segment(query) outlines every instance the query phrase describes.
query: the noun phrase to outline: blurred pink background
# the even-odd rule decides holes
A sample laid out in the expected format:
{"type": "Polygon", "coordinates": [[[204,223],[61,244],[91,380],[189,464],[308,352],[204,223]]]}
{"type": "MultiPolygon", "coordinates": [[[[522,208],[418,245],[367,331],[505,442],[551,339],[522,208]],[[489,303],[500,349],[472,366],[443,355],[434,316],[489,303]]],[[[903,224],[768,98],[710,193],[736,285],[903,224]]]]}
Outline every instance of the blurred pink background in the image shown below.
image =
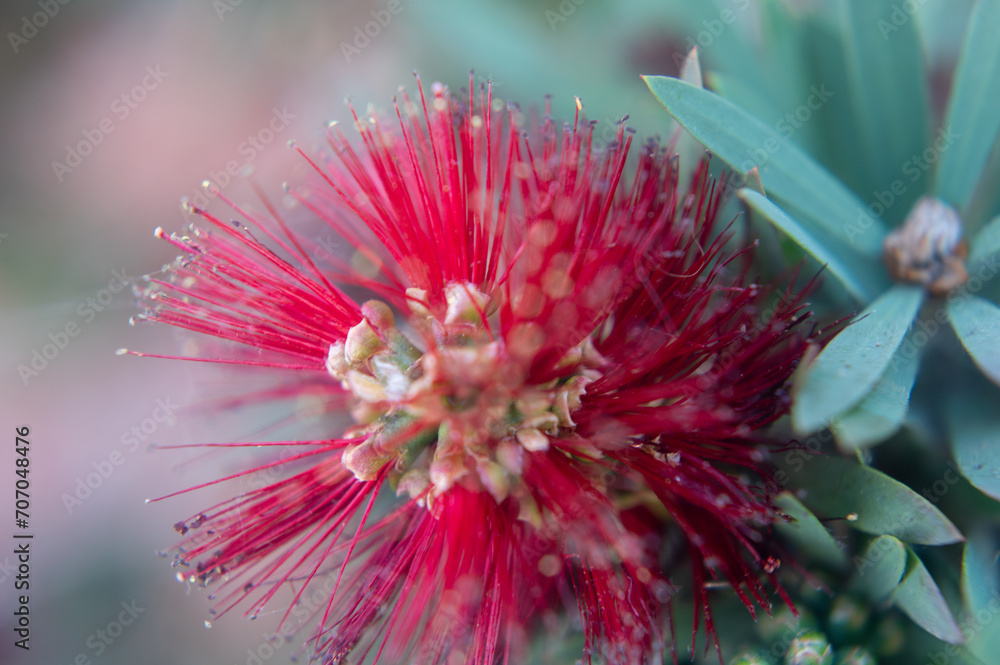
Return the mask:
{"type": "MultiPolygon", "coordinates": [[[[224,372],[191,364],[115,355],[118,347],[179,354],[186,337],[162,327],[127,325],[135,307],[129,289],[120,289],[119,275],[136,278],[172,260],[176,251],[153,237],[154,227],[180,231],[187,222],[179,198],[197,196],[201,180],[252,165],[268,192],[280,198],[280,182],[293,179],[302,162],[285,144],[293,138],[309,148],[327,120],[348,117],[343,99],[388,108],[399,85],[413,87],[412,70],[455,87],[467,86],[467,71],[494,80],[496,95],[530,106],[552,92],[557,116],[571,117],[574,94],[582,97],[589,116],[609,125],[626,113],[640,133],[668,134],[672,127],[637,75],[677,73],[675,56],[685,45],[682,1],[551,0],[547,1],[373,0],[265,2],[261,0],[203,0],[184,2],[17,0],[0,8],[0,83],[0,195],[0,406],[0,515],[0,663],[132,663],[155,664],[288,662],[294,647],[264,648],[272,616],[251,623],[234,614],[205,629],[209,605],[202,590],[177,582],[167,560],[155,556],[177,542],[171,525],[239,490],[237,485],[215,487],[146,506],[143,501],[236,471],[256,458],[250,454],[152,450],[152,446],[235,439],[288,415],[287,405],[246,416],[236,413],[208,417],[191,409],[234,388],[224,372]],[[10,624],[16,596],[12,567],[14,429],[31,427],[31,651],[13,649],[10,624]],[[25,371],[48,344],[51,358],[35,375],[25,371]]],[[[240,203],[253,198],[238,181],[223,189],[240,203]]],[[[926,3],[940,20],[950,20],[943,2],[926,3]]]]}

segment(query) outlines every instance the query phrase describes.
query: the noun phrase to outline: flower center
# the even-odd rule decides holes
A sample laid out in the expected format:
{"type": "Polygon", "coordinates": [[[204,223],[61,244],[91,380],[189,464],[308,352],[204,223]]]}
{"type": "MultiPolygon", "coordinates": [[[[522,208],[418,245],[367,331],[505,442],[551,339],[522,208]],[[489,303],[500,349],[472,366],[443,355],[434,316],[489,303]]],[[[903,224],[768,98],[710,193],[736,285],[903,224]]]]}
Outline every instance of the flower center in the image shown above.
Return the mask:
{"type": "Polygon", "coordinates": [[[969,279],[964,263],[968,248],[962,237],[962,224],[957,211],[937,198],[924,196],[916,204],[901,227],[886,237],[883,247],[883,258],[890,274],[896,281],[923,284],[933,295],[944,295],[969,279]]]}
{"type": "Polygon", "coordinates": [[[450,284],[445,291],[448,307],[441,321],[423,305],[427,295],[418,289],[407,290],[413,316],[409,320],[427,348],[423,352],[396,328],[394,315],[387,304],[373,300],[362,305],[363,320],[350,329],[345,341],[330,345],[326,368],[357,400],[352,414],[359,425],[350,431],[361,441],[344,452],[343,463],[362,481],[374,480],[387,468],[398,494],[409,493],[412,498],[437,496],[457,483],[490,493],[499,503],[516,487],[523,468],[524,452],[548,451],[552,437],[564,435],[576,427],[572,414],[579,408],[588,383],[601,376],[600,369],[607,364],[588,339],[567,352],[559,365],[565,372],[562,378],[537,385],[527,380],[527,359],[495,336],[486,317],[495,308],[489,298],[468,284],[450,284]]]}

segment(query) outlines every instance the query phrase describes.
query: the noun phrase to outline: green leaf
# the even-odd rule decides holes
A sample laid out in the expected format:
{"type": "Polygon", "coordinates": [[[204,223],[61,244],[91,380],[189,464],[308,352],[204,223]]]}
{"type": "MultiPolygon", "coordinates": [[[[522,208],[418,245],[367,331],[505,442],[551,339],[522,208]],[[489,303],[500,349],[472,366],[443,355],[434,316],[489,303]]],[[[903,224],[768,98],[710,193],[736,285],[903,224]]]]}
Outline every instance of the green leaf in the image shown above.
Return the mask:
{"type": "Polygon", "coordinates": [[[939,639],[952,644],[963,644],[965,639],[939,589],[926,568],[912,549],[907,548],[907,571],[893,594],[893,603],[925,630],[939,639]]]}
{"type": "Polygon", "coordinates": [[[985,299],[976,296],[948,299],[948,314],[953,326],[963,345],[975,363],[985,375],[995,383],[1000,384],[1000,308],[985,299]]]}
{"type": "Polygon", "coordinates": [[[854,557],[856,573],[850,585],[873,603],[879,603],[886,599],[897,587],[906,569],[907,554],[905,544],[891,535],[882,535],[871,541],[862,555],[854,557]]]}
{"type": "Polygon", "coordinates": [[[681,79],[695,87],[703,88],[702,73],[697,47],[696,46],[691,48],[681,67],[680,74],[681,79]]]}
{"type": "Polygon", "coordinates": [[[810,120],[810,125],[816,125],[819,145],[811,154],[863,200],[871,197],[872,192],[866,172],[858,168],[857,141],[863,120],[856,117],[849,93],[849,76],[843,54],[846,48],[835,20],[828,20],[818,13],[809,13],[799,19],[799,29],[803,34],[803,44],[807,58],[811,65],[810,80],[822,82],[834,93],[810,120]]]}
{"type": "MultiPolygon", "coordinates": [[[[921,41],[916,20],[897,21],[893,14],[900,11],[898,0],[839,0],[842,42],[844,46],[849,92],[861,134],[855,139],[856,167],[867,173],[866,181],[871,189],[888,190],[894,181],[902,179],[904,166],[927,147],[928,129],[928,99],[921,41]]],[[[914,200],[925,190],[926,170],[918,170],[918,179],[906,176],[906,190],[893,205],[890,217],[901,221],[914,200]]]]}
{"type": "Polygon", "coordinates": [[[909,488],[879,471],[846,458],[817,456],[801,460],[797,458],[789,462],[785,472],[793,484],[806,492],[802,499],[803,503],[819,516],[830,518],[844,518],[853,514],[857,518],[848,523],[853,527],[864,532],[877,535],[888,534],[910,543],[937,545],[962,541],[962,535],[952,523],[930,502],[909,488]]]}
{"type": "MultiPolygon", "coordinates": [[[[964,605],[969,617],[996,616],[995,602],[1000,596],[1000,566],[997,561],[998,549],[995,541],[987,528],[981,527],[970,535],[963,554],[961,581],[964,605]]],[[[975,634],[967,634],[969,650],[984,660],[995,655],[1000,647],[1000,630],[985,630],[986,626],[980,624],[975,634]]]]}
{"type": "Polygon", "coordinates": [[[754,166],[758,167],[762,181],[769,194],[809,214],[807,221],[834,237],[845,238],[856,251],[879,257],[887,226],[880,220],[867,215],[863,202],[798,147],[786,140],[778,132],[718,95],[673,78],[657,76],[644,76],[647,85],[674,118],[711,151],[744,177],[754,166]]]}
{"type": "MultiPolygon", "coordinates": [[[[767,85],[769,79],[761,68],[756,47],[746,28],[753,8],[751,3],[734,3],[729,0],[711,0],[697,3],[686,2],[678,3],[669,11],[670,21],[689,36],[686,46],[679,50],[682,57],[690,46],[697,44],[703,45],[700,60],[708,65],[705,69],[713,71],[722,70],[754,86],[767,85]],[[725,11],[730,18],[725,24],[722,19],[725,11]]],[[[661,0],[651,3],[653,7],[661,8],[665,4],[661,0]]],[[[629,3],[618,3],[614,9],[624,10],[629,3]]],[[[673,58],[677,62],[677,53],[673,58]]]]}
{"type": "Polygon", "coordinates": [[[782,492],[775,498],[775,505],[795,521],[791,522],[776,522],[775,530],[797,545],[802,551],[815,560],[833,568],[841,568],[846,564],[847,556],[837,541],[818,519],[789,492],[782,492]]]}
{"type": "Polygon", "coordinates": [[[852,297],[862,302],[868,302],[875,296],[877,285],[866,283],[866,278],[874,272],[873,267],[874,261],[868,261],[864,258],[852,255],[849,250],[839,247],[831,242],[821,242],[805,229],[795,220],[762,195],[748,188],[743,188],[738,191],[738,196],[754,210],[781,230],[818,261],[826,266],[828,272],[839,280],[852,297]]]}
{"type": "Polygon", "coordinates": [[[946,411],[948,432],[954,457],[963,476],[974,486],[987,495],[1000,501],[1000,418],[995,411],[1000,396],[992,386],[986,383],[983,390],[971,389],[952,396],[947,405],[946,411]]]}
{"type": "Polygon", "coordinates": [[[746,187],[752,191],[757,193],[766,198],[766,192],[764,189],[763,184],[760,178],[759,172],[756,167],[746,174],[746,187]]]}
{"type": "MultiPolygon", "coordinates": [[[[425,4],[421,11],[406,14],[415,38],[422,43],[434,44],[434,56],[414,54],[413,68],[435,72],[440,81],[452,81],[460,89],[468,90],[469,63],[475,61],[477,74],[485,74],[495,82],[504,82],[504,99],[534,99],[550,93],[559,118],[574,113],[573,99],[576,94],[583,100],[589,118],[601,120],[598,132],[628,112],[633,114],[634,126],[644,114],[639,112],[648,96],[634,80],[634,65],[627,60],[627,49],[610,49],[611,34],[603,20],[600,31],[585,31],[595,37],[589,48],[568,49],[566,39],[574,30],[568,26],[578,27],[604,12],[577,11],[569,16],[539,7],[537,12],[526,13],[513,2],[469,2],[465,0],[438,0],[425,4]],[[441,39],[443,26],[447,26],[448,39],[441,39]]],[[[723,48],[721,38],[713,42],[713,50],[723,48]]],[[[682,60],[685,48],[677,56],[682,60]]],[[[494,87],[495,96],[502,89],[494,87]]]]}
{"type": "Polygon", "coordinates": [[[771,119],[776,117],[781,118],[782,114],[774,99],[765,88],[753,84],[737,77],[716,71],[710,71],[705,74],[708,87],[755,118],[771,119]]]}
{"type": "MultiPolygon", "coordinates": [[[[807,71],[809,64],[802,56],[807,35],[801,28],[801,16],[792,11],[785,0],[763,0],[759,3],[759,34],[757,47],[760,53],[762,67],[773,90],[771,97],[780,110],[777,116],[758,116],[777,121],[784,119],[789,112],[795,113],[798,106],[806,102],[809,94],[808,85],[814,81],[807,71]]],[[[792,139],[804,146],[803,139],[815,129],[809,119],[793,126],[794,132],[792,139]]]]}
{"type": "Polygon", "coordinates": [[[799,25],[800,17],[792,12],[784,0],[762,0],[754,3],[757,15],[755,49],[758,60],[756,64],[765,75],[762,82],[734,75],[729,76],[724,96],[768,125],[780,130],[785,138],[804,148],[808,154],[816,128],[810,118],[801,123],[795,116],[796,112],[812,114],[814,109],[799,110],[811,93],[809,86],[814,80],[805,73],[806,59],[802,57],[805,35],[799,25]]]}
{"type": "MultiPolygon", "coordinates": [[[[678,124],[670,141],[679,160],[679,167],[678,182],[689,182],[704,156],[704,147],[678,124]]],[[[702,71],[697,47],[692,47],[684,61],[681,67],[680,74],[681,79],[696,87],[703,88],[702,71]]]]}
{"type": "Polygon", "coordinates": [[[1000,139],[994,145],[985,165],[969,204],[962,210],[963,224],[970,232],[974,229],[978,229],[995,217],[1000,214],[1000,188],[995,186],[1000,180],[1000,139]]]}
{"type": "Polygon", "coordinates": [[[935,191],[938,196],[964,211],[979,181],[1000,129],[1000,57],[1000,0],[979,0],[972,12],[962,54],[956,72],[947,110],[942,127],[955,137],[952,145],[944,150],[942,154],[935,191]]]}
{"type": "Polygon", "coordinates": [[[906,415],[919,364],[919,354],[915,353],[909,358],[904,357],[902,350],[898,350],[888,368],[878,380],[870,392],[854,407],[836,416],[831,420],[830,427],[842,449],[859,449],[885,440],[899,429],[906,415]]]}
{"type": "Polygon", "coordinates": [[[791,413],[794,429],[800,434],[808,434],[828,425],[833,418],[858,404],[872,389],[891,363],[923,300],[923,291],[917,287],[897,285],[878,298],[833,339],[805,371],[797,386],[791,413]]]}
{"type": "Polygon", "coordinates": [[[996,217],[981,229],[971,241],[968,262],[970,269],[974,270],[977,265],[986,259],[1000,252],[1000,217],[996,217]]]}
{"type": "Polygon", "coordinates": [[[961,583],[965,608],[972,615],[983,609],[987,609],[991,600],[1000,595],[1000,564],[996,558],[1000,552],[988,529],[981,526],[969,536],[963,555],[961,583]]]}

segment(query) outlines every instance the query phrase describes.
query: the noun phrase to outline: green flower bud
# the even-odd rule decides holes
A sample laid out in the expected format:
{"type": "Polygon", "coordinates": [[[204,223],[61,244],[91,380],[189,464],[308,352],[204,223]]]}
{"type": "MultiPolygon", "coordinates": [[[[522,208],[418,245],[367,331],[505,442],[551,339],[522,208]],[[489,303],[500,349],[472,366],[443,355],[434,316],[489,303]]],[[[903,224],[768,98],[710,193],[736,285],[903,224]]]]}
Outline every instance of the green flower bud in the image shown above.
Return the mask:
{"type": "Polygon", "coordinates": [[[515,435],[517,440],[524,448],[530,452],[542,452],[548,450],[549,446],[549,441],[547,436],[536,428],[521,428],[516,431],[515,435]]]}
{"type": "Polygon", "coordinates": [[[828,634],[837,643],[854,641],[859,637],[866,625],[870,615],[870,610],[867,605],[850,596],[843,595],[837,597],[832,604],[828,617],[828,634]]]}
{"type": "Polygon", "coordinates": [[[877,660],[873,654],[863,647],[854,647],[837,656],[836,665],[877,665],[877,660]]]}
{"type": "Polygon", "coordinates": [[[786,606],[779,606],[771,616],[765,616],[760,618],[757,623],[756,630],[761,639],[766,642],[781,642],[787,646],[795,636],[804,631],[817,630],[819,625],[813,614],[807,609],[803,607],[797,607],[798,617],[793,613],[791,609],[786,606]]]}
{"type": "Polygon", "coordinates": [[[383,343],[375,330],[366,319],[362,319],[358,324],[350,328],[345,341],[345,359],[353,368],[363,363],[384,347],[383,343]]]}
{"type": "Polygon", "coordinates": [[[833,650],[826,637],[819,632],[811,631],[801,634],[793,640],[785,656],[785,665],[832,665],[833,659],[833,650]]]}
{"type": "Polygon", "coordinates": [[[427,302],[427,290],[412,287],[406,289],[407,304],[412,313],[420,317],[426,318],[430,318],[434,315],[423,303],[427,302]]]}
{"type": "Polygon", "coordinates": [[[890,614],[880,621],[876,628],[876,633],[873,642],[873,648],[880,657],[895,655],[902,649],[906,642],[906,632],[899,616],[894,614],[890,614]]]}
{"type": "Polygon", "coordinates": [[[376,300],[369,300],[362,305],[361,310],[362,314],[367,321],[373,326],[376,331],[387,334],[395,329],[395,318],[391,309],[386,303],[376,300]]]}
{"type": "Polygon", "coordinates": [[[736,656],[733,660],[730,661],[729,665],[772,665],[772,661],[759,654],[748,651],[736,656]]]}
{"type": "Polygon", "coordinates": [[[346,449],[342,456],[342,464],[352,472],[359,481],[371,481],[376,479],[380,471],[388,462],[390,458],[379,449],[377,442],[373,437],[346,449]]]}
{"type": "Polygon", "coordinates": [[[445,289],[447,308],[445,322],[451,324],[460,322],[471,323],[480,323],[489,305],[489,297],[480,292],[471,284],[449,283],[445,289]]]}

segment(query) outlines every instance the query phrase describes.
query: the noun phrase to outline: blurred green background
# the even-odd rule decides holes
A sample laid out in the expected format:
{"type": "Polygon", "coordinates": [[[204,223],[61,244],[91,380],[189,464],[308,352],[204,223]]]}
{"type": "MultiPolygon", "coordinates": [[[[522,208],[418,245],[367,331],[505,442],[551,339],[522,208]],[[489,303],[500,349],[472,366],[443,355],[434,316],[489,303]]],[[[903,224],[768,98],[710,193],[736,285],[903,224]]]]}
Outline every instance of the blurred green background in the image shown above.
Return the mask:
{"type": "MultiPolygon", "coordinates": [[[[724,61],[732,40],[756,40],[756,3],[746,0],[507,0],[346,0],[335,2],[228,0],[182,2],[17,0],[0,7],[0,49],[0,202],[0,337],[2,426],[0,514],[13,503],[14,428],[30,425],[32,457],[31,651],[13,649],[10,625],[15,598],[10,517],[0,528],[0,663],[170,664],[288,662],[294,647],[266,648],[264,635],[275,626],[267,615],[252,624],[233,614],[205,631],[209,605],[204,591],[176,581],[167,561],[155,555],[177,541],[170,525],[233,494],[235,486],[222,486],[146,506],[143,501],[242,469],[248,461],[241,453],[208,456],[202,451],[155,451],[152,446],[234,439],[261,427],[234,414],[206,417],[206,404],[225,383],[225,374],[185,364],[115,355],[117,347],[180,353],[186,337],[164,328],[127,325],[135,304],[120,281],[154,271],[174,257],[173,249],[152,237],[154,227],[179,231],[187,222],[178,201],[200,195],[199,182],[210,177],[238,202],[251,199],[246,186],[224,174],[252,166],[270,193],[301,169],[301,162],[285,145],[290,138],[311,147],[327,120],[348,117],[343,98],[388,109],[399,85],[414,87],[412,73],[464,90],[471,68],[478,80],[492,79],[496,95],[528,107],[552,93],[554,114],[571,119],[574,95],[581,97],[588,115],[609,129],[625,113],[641,135],[672,132],[669,121],[638,75],[675,74],[690,45],[698,43],[706,70],[724,61]]],[[[927,0],[919,5],[933,71],[946,73],[953,65],[970,2],[927,0]]]]}

